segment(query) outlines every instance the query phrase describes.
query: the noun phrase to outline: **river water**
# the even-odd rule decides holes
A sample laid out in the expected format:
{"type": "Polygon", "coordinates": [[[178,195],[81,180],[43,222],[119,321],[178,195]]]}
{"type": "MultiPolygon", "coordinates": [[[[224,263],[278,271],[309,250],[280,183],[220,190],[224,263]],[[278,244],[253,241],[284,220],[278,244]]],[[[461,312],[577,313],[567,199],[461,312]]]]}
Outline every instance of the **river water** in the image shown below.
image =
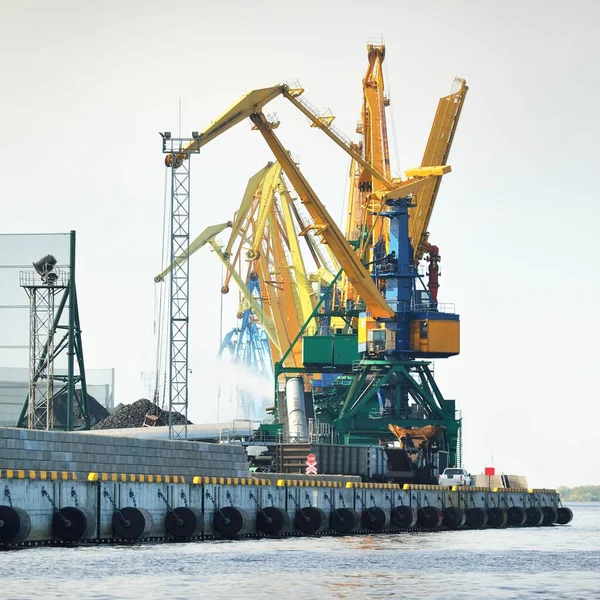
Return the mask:
{"type": "Polygon", "coordinates": [[[66,548],[37,548],[0,552],[0,600],[57,598],[66,599],[188,599],[201,598],[338,599],[386,598],[437,599],[495,599],[499,598],[600,599],[600,504],[571,504],[575,518],[570,525],[545,528],[390,534],[386,535],[168,544],[66,548]]]}

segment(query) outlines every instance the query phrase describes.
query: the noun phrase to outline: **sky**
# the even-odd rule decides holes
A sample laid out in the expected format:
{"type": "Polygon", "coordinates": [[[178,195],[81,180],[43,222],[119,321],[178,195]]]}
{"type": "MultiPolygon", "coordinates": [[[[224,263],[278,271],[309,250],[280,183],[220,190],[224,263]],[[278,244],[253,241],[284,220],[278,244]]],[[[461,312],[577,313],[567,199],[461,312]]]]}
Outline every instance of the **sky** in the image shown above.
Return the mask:
{"type": "MultiPolygon", "coordinates": [[[[86,366],[91,369],[116,368],[116,404],[148,395],[142,374],[156,369],[155,276],[160,270],[165,176],[159,131],[199,131],[248,90],[299,79],[313,105],[332,108],[339,129],[353,135],[360,109],[367,39],[383,37],[398,156],[391,161],[400,171],[419,164],[439,97],[448,94],[455,76],[466,78],[469,90],[450,157],[453,172],[444,178],[429,230],[442,255],[440,301],[455,303],[462,320],[461,355],[435,364],[436,379],[446,397],[455,399],[464,419],[464,465],[473,473],[492,463],[499,472],[525,474],[534,487],[598,483],[597,428],[600,416],[596,379],[600,332],[595,240],[600,220],[595,158],[600,129],[597,112],[600,101],[598,22],[600,6],[596,1],[475,1],[467,0],[373,1],[353,11],[348,2],[196,2],[54,0],[11,2],[0,0],[0,65],[2,73],[0,159],[3,205],[0,233],[78,231],[77,280],[86,366]]],[[[217,139],[192,160],[191,232],[231,219],[250,176],[272,158],[263,140],[244,122],[217,139]]],[[[209,422],[234,413],[225,393],[217,415],[215,379],[229,380],[227,372],[216,376],[214,357],[219,344],[220,265],[209,251],[200,251],[191,260],[190,355],[190,418],[209,422]]],[[[304,174],[336,219],[342,210],[348,157],[281,98],[268,107],[282,119],[277,133],[299,162],[304,174]]],[[[235,326],[235,309],[228,298],[223,315],[223,328],[235,326]]],[[[1,354],[1,366],[15,366],[15,355],[1,354]]],[[[263,384],[247,376],[247,386],[262,393],[263,384]]],[[[15,283],[1,280],[3,294],[15,283]]]]}

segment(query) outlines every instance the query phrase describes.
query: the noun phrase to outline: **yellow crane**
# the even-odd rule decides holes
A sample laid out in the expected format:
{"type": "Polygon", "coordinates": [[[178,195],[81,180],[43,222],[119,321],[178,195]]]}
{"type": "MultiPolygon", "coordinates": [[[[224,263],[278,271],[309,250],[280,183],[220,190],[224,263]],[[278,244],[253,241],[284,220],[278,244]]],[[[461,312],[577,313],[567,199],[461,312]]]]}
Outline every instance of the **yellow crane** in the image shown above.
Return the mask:
{"type": "MultiPolygon", "coordinates": [[[[289,83],[250,91],[186,145],[166,156],[167,165],[175,168],[203,146],[247,118],[266,141],[285,178],[298,197],[299,206],[289,205],[289,212],[273,201],[255,220],[250,256],[262,281],[273,286],[265,308],[272,311],[285,306],[285,315],[271,314],[282,354],[275,366],[275,379],[295,373],[350,373],[352,382],[340,403],[337,390],[322,415],[327,415],[338,439],[347,443],[377,439],[389,419],[401,419],[408,428],[430,424],[445,429],[443,444],[454,462],[457,456],[460,422],[455,415],[454,402],[443,398],[426,359],[450,357],[459,353],[460,315],[438,306],[433,278],[438,276],[436,247],[428,243],[427,229],[442,177],[451,171],[447,158],[468,87],[462,79],[454,91],[440,101],[421,165],[405,172],[405,178],[391,177],[385,109],[388,103],[382,67],[385,47],[368,45],[368,69],[363,82],[363,101],[359,131],[364,136],[360,143],[353,142],[335,127],[332,112],[316,110],[305,98],[299,83],[289,83]],[[263,112],[265,105],[282,95],[352,158],[351,187],[345,234],[340,229],[275,132],[281,122],[263,112]],[[294,266],[293,245],[286,241],[289,216],[298,212],[298,206],[307,214],[298,233],[319,240],[340,270],[332,277],[328,294],[343,272],[342,297],[346,304],[333,311],[322,308],[327,294],[321,294],[308,320],[302,323],[302,306],[309,306],[305,298],[314,298],[305,283],[280,265],[294,266]],[[322,336],[322,323],[329,317],[340,317],[350,324],[350,331],[322,336]],[[420,288],[421,280],[415,265],[428,252],[430,264],[429,292],[420,288]],[[319,335],[308,335],[308,322],[315,320],[319,335]],[[257,242],[260,231],[264,231],[263,242],[257,242]],[[291,293],[278,295],[286,287],[291,293]],[[381,418],[372,418],[377,409],[381,418]],[[300,326],[296,337],[290,334],[300,326]],[[300,353],[300,338],[305,352],[300,353]],[[416,401],[420,410],[412,410],[416,401]]],[[[286,385],[294,402],[298,402],[298,377],[288,377],[286,385]]],[[[279,197],[286,197],[281,187],[279,197]]]]}
{"type": "MultiPolygon", "coordinates": [[[[368,67],[362,82],[363,92],[363,104],[357,130],[362,140],[354,147],[382,177],[377,177],[369,170],[352,159],[349,176],[350,180],[349,195],[347,203],[346,238],[356,245],[358,254],[369,262],[373,260],[372,251],[377,242],[382,243],[386,254],[389,249],[389,220],[381,217],[385,202],[384,193],[388,182],[406,194],[402,180],[391,178],[386,113],[385,108],[391,105],[385,86],[383,68],[385,45],[368,44],[368,67]],[[366,249],[371,250],[371,256],[365,256],[366,249]]],[[[440,98],[420,168],[406,170],[405,175],[410,178],[427,176],[427,168],[434,167],[432,174],[439,172],[439,167],[446,167],[451,146],[468,88],[464,79],[457,79],[450,95],[440,98]]],[[[429,243],[427,230],[442,177],[429,177],[419,189],[414,190],[410,207],[409,234],[415,254],[416,265],[428,253],[430,290],[437,301],[439,248],[429,243]]],[[[340,285],[342,299],[356,301],[356,293],[343,275],[340,285]]]]}
{"type": "MultiPolygon", "coordinates": [[[[264,328],[269,340],[273,363],[282,360],[282,349],[288,348],[303,324],[310,316],[315,306],[320,285],[330,283],[334,276],[326,265],[323,249],[306,230],[310,228],[306,218],[302,219],[289,185],[282,174],[280,164],[269,163],[250,178],[240,205],[232,221],[207,228],[190,244],[188,251],[177,258],[175,263],[188,257],[208,243],[226,268],[221,292],[227,294],[233,279],[241,294],[238,316],[249,307],[259,324],[264,328]],[[310,254],[314,259],[314,273],[308,273],[300,246],[300,232],[306,237],[310,254]],[[219,243],[215,237],[230,226],[231,232],[225,244],[219,243]],[[248,282],[254,279],[260,282],[261,297],[257,298],[248,282]]],[[[283,361],[289,367],[301,367],[301,348],[299,347],[283,361]]],[[[169,265],[154,281],[163,281],[174,265],[169,265]]]]}

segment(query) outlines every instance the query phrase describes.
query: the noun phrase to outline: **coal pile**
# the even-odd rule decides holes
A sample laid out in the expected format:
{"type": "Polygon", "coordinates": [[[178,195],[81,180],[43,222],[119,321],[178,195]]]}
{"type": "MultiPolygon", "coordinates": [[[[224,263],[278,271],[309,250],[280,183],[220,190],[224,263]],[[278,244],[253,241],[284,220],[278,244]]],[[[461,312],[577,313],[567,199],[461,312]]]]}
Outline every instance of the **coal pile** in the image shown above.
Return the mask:
{"type": "MultiPolygon", "coordinates": [[[[54,427],[57,429],[66,428],[67,424],[67,414],[68,398],[67,391],[53,397],[54,427]]],[[[90,419],[90,425],[92,426],[107,418],[110,414],[106,408],[93,397],[87,394],[87,400],[88,412],[90,419]]],[[[80,389],[76,389],[73,404],[72,427],[77,428],[85,427],[85,423],[80,404],[82,396],[80,389]]],[[[40,417],[42,417],[42,409],[40,409],[40,417]]]]}
{"type": "MultiPolygon", "coordinates": [[[[148,419],[147,424],[151,426],[168,426],[169,412],[163,410],[156,404],[146,399],[141,399],[131,404],[123,405],[119,405],[115,411],[109,416],[91,428],[96,430],[107,429],[129,428],[142,427],[148,414],[157,419],[148,419]]],[[[173,413],[173,424],[182,424],[186,421],[179,413],[173,413]]],[[[192,424],[189,420],[187,424],[192,424]]]]}

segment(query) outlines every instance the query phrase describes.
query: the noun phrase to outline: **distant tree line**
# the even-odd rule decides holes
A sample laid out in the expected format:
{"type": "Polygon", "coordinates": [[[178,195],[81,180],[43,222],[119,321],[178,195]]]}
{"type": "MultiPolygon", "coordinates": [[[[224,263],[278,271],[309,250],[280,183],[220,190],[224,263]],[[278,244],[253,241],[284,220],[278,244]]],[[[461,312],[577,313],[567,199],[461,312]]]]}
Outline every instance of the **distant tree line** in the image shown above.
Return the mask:
{"type": "Polygon", "coordinates": [[[600,502],[600,485],[589,485],[587,486],[580,486],[571,488],[567,487],[559,487],[557,490],[560,495],[562,501],[600,502]]]}

